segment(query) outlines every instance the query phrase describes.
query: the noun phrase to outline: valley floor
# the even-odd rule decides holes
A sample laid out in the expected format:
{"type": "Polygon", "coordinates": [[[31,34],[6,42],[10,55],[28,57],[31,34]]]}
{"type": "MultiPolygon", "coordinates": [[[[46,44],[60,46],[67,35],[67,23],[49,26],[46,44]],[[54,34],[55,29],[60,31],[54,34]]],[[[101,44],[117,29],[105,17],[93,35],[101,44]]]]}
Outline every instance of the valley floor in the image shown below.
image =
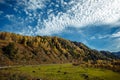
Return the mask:
{"type": "Polygon", "coordinates": [[[120,80],[120,73],[114,72],[110,70],[97,68],[90,68],[78,66],[74,66],[71,64],[44,64],[46,65],[42,64],[41,65],[31,66],[22,66],[5,68],[1,68],[0,71],[0,80],[120,80]]]}

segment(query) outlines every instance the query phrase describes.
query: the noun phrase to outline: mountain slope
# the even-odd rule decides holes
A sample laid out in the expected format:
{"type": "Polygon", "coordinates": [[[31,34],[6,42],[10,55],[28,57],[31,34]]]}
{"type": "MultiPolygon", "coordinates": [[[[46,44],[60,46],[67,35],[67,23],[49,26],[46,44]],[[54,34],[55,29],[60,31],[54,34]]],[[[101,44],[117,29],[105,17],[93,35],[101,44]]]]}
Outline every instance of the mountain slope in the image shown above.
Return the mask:
{"type": "MultiPolygon", "coordinates": [[[[90,60],[94,61],[99,60],[108,60],[119,59],[115,56],[116,57],[111,57],[100,52],[96,50],[93,50],[89,48],[82,43],[78,42],[75,42],[71,41],[56,37],[43,36],[30,37],[32,36],[24,36],[16,34],[4,32],[0,32],[0,61],[1,61],[0,65],[15,65],[26,64],[24,65],[30,64],[34,64],[51,63],[65,63],[74,62],[72,61],[77,60],[78,62],[82,61],[86,61],[90,60]]],[[[112,55],[114,54],[109,54],[112,55]]]]}
{"type": "Polygon", "coordinates": [[[113,54],[120,58],[120,51],[118,52],[112,52],[113,54]]]}

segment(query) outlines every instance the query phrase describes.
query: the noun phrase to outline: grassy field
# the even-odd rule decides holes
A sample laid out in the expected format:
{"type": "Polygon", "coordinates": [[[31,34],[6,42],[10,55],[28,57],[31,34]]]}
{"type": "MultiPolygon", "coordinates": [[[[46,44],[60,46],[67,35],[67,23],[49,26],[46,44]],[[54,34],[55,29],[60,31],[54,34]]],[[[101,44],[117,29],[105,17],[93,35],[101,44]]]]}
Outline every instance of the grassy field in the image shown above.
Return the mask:
{"type": "Polygon", "coordinates": [[[110,70],[103,69],[91,68],[82,67],[78,66],[74,66],[71,64],[51,64],[47,65],[46,63],[46,65],[30,66],[25,66],[10,68],[1,69],[0,72],[0,80],[120,80],[120,73],[114,72],[110,70]]]}

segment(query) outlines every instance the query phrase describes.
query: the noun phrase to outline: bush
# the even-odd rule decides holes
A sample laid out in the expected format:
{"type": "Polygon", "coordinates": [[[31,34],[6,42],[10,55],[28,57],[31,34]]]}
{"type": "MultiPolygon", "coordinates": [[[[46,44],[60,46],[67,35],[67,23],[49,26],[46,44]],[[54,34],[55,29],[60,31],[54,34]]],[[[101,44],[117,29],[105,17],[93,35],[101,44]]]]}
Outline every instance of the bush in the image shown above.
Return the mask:
{"type": "Polygon", "coordinates": [[[2,49],[7,56],[11,59],[13,59],[13,57],[17,54],[18,50],[18,49],[15,48],[15,44],[14,43],[10,43],[6,46],[2,48],[4,49],[2,49]]]}

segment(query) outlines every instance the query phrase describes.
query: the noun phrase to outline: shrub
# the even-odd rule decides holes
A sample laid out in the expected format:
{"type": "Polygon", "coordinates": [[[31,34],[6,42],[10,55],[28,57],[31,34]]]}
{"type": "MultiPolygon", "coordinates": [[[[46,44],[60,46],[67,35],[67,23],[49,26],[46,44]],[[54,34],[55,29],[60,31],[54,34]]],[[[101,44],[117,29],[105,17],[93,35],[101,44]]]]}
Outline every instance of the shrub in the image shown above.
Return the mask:
{"type": "Polygon", "coordinates": [[[14,43],[10,43],[6,46],[2,48],[4,49],[2,49],[7,56],[11,59],[13,59],[14,56],[18,53],[18,49],[15,48],[15,44],[14,43]]]}

